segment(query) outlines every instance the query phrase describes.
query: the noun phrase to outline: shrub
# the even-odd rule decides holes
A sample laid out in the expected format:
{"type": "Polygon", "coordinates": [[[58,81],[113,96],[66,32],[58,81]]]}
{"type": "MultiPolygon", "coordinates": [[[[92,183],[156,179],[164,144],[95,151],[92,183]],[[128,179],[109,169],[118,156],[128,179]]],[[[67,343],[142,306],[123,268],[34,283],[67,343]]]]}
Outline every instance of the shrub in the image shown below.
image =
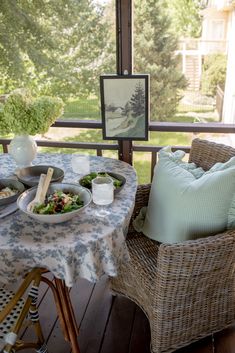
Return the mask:
{"type": "Polygon", "coordinates": [[[218,83],[222,86],[226,85],[225,84],[226,74],[227,60],[225,55],[223,54],[212,54],[214,55],[209,55],[205,58],[203,66],[202,79],[202,93],[203,93],[210,96],[215,96],[216,94],[216,90],[218,83]]]}
{"type": "Polygon", "coordinates": [[[45,133],[56,119],[62,114],[64,105],[62,99],[48,96],[44,96],[34,99],[28,90],[19,89],[12,92],[7,98],[2,110],[0,110],[0,133],[3,134],[13,133],[18,134],[25,134],[34,135],[38,133],[45,133]]]}

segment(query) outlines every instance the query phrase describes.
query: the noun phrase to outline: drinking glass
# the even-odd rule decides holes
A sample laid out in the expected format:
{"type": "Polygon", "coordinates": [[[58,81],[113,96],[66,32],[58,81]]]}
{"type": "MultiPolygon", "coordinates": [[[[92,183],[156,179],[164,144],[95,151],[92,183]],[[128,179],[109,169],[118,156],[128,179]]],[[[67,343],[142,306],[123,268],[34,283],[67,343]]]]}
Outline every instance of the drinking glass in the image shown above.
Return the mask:
{"type": "Polygon", "coordinates": [[[83,155],[75,153],[72,156],[72,158],[71,163],[73,172],[78,174],[85,175],[90,173],[90,164],[89,155],[83,155]]]}
{"type": "Polygon", "coordinates": [[[103,206],[106,206],[112,203],[114,198],[114,191],[113,180],[109,177],[105,177],[99,176],[92,180],[92,191],[93,201],[96,205],[100,206],[95,212],[96,215],[100,217],[104,217],[109,215],[110,211],[106,208],[103,206]]]}

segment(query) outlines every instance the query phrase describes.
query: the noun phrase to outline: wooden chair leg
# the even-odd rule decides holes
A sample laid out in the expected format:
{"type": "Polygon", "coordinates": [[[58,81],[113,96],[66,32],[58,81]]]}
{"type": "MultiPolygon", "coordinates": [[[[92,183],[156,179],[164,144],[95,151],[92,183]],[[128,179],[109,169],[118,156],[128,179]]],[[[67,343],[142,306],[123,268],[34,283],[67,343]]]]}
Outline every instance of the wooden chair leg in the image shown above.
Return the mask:
{"type": "Polygon", "coordinates": [[[54,283],[46,277],[42,276],[41,280],[48,284],[52,291],[54,298],[56,306],[59,319],[64,337],[66,341],[70,342],[72,350],[72,353],[80,353],[77,337],[78,337],[78,329],[73,309],[72,304],[70,298],[69,291],[63,280],[55,278],[54,283]]]}
{"type": "Polygon", "coordinates": [[[59,320],[63,334],[64,337],[66,341],[69,341],[69,335],[65,319],[62,305],[61,301],[57,288],[52,281],[45,277],[42,277],[42,281],[43,281],[49,286],[52,291],[54,298],[58,316],[59,318],[59,320]]]}
{"type": "Polygon", "coordinates": [[[64,315],[65,321],[65,323],[68,329],[69,336],[69,340],[71,345],[72,351],[72,353],[80,353],[80,351],[77,338],[78,334],[78,328],[76,323],[75,316],[73,311],[72,304],[70,298],[68,289],[65,285],[63,281],[59,279],[55,279],[55,283],[60,297],[64,315]]]}

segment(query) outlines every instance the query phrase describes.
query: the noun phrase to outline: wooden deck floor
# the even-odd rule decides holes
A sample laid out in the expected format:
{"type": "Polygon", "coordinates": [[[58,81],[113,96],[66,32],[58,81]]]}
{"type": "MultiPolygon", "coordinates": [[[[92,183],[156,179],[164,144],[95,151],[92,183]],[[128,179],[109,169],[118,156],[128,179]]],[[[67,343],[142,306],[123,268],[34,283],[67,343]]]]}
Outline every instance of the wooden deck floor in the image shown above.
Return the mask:
{"type": "MultiPolygon", "coordinates": [[[[133,303],[127,299],[120,296],[112,297],[108,287],[107,279],[103,279],[95,285],[85,280],[81,279],[71,290],[71,296],[74,306],[77,321],[80,328],[79,342],[81,353],[150,353],[150,333],[148,321],[140,309],[133,303]]],[[[52,294],[43,283],[41,287],[39,312],[44,334],[46,339],[49,353],[71,353],[70,346],[63,338],[57,316],[52,294]]],[[[177,353],[235,353],[235,325],[223,331],[193,344],[177,351],[177,353]]],[[[28,338],[33,334],[29,328],[23,334],[24,338],[28,338]]],[[[26,350],[24,352],[30,353],[34,351],[26,350]]]]}

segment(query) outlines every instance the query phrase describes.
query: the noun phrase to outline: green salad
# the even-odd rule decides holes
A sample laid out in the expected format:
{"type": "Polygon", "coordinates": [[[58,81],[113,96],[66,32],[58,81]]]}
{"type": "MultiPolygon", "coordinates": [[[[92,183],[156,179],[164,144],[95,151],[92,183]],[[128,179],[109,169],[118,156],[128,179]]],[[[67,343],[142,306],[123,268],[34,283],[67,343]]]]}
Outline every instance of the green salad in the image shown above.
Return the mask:
{"type": "Polygon", "coordinates": [[[80,185],[89,189],[91,189],[92,185],[92,180],[97,177],[100,176],[110,177],[113,181],[113,184],[115,188],[118,188],[122,186],[122,181],[119,180],[115,178],[109,174],[105,172],[93,172],[89,174],[80,179],[80,185]]]}
{"type": "Polygon", "coordinates": [[[33,210],[34,213],[41,214],[57,214],[70,212],[78,209],[84,206],[84,202],[80,199],[79,195],[76,195],[72,193],[68,193],[60,191],[55,191],[54,193],[46,197],[44,203],[35,206],[33,210]]]}

